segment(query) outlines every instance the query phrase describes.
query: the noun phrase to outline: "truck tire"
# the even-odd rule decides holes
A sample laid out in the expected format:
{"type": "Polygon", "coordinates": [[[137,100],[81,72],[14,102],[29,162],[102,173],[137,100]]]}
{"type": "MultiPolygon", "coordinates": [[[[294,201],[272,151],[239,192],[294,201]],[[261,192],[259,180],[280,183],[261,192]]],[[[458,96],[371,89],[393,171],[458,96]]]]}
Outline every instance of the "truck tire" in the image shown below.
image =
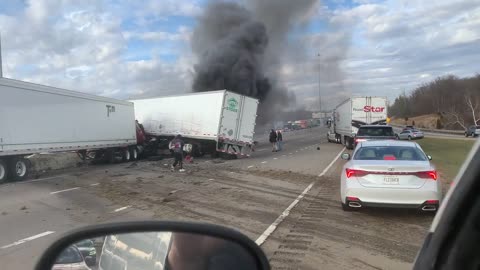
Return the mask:
{"type": "Polygon", "coordinates": [[[350,150],[353,150],[354,149],[353,142],[352,138],[349,137],[345,137],[344,139],[345,143],[345,147],[350,150]]]}
{"type": "Polygon", "coordinates": [[[136,146],[135,146],[133,147],[132,147],[129,149],[130,153],[131,160],[133,161],[138,160],[138,150],[136,146]]]}
{"type": "Polygon", "coordinates": [[[8,168],[9,174],[9,178],[14,181],[21,181],[27,178],[29,174],[31,166],[31,164],[29,160],[22,157],[14,157],[9,161],[8,168]]]}
{"type": "Polygon", "coordinates": [[[131,154],[130,149],[126,148],[123,150],[122,157],[122,161],[125,162],[129,162],[131,159],[131,154]]]}
{"type": "Polygon", "coordinates": [[[8,173],[7,166],[7,162],[4,160],[0,160],[0,184],[6,182],[7,180],[8,173]]]}

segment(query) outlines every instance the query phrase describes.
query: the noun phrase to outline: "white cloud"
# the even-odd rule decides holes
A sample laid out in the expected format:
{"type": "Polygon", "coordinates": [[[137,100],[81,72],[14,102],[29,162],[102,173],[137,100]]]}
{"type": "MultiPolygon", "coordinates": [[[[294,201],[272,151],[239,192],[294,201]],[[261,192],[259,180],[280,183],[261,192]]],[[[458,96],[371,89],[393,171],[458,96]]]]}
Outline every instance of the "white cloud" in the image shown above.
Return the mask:
{"type": "MultiPolygon", "coordinates": [[[[184,43],[188,41],[191,30],[180,25],[176,33],[156,32],[129,32],[123,30],[121,19],[112,7],[105,4],[71,1],[43,1],[31,0],[24,11],[15,17],[0,15],[0,30],[2,34],[4,76],[44,84],[102,95],[124,98],[139,95],[160,95],[167,92],[177,91],[184,92],[188,91],[191,79],[190,72],[186,63],[192,60],[182,58],[175,62],[164,63],[153,54],[151,60],[129,61],[124,59],[127,52],[127,43],[129,38],[137,38],[160,44],[173,41],[184,43]]],[[[188,5],[177,8],[177,14],[187,14],[189,9],[188,5]]],[[[170,7],[175,9],[177,2],[169,1],[170,7]]],[[[176,49],[180,52],[181,46],[177,45],[176,49]]],[[[159,12],[159,6],[154,12],[159,12]]],[[[149,14],[146,9],[145,17],[149,14]]]]}
{"type": "MultiPolygon", "coordinates": [[[[121,1],[30,0],[23,11],[17,13],[15,17],[0,14],[0,30],[2,34],[4,76],[92,93],[124,98],[135,96],[149,96],[187,92],[190,88],[195,60],[189,46],[192,30],[185,26],[175,24],[171,30],[157,31],[152,25],[172,24],[170,16],[197,16],[202,10],[202,6],[198,1],[176,0],[121,1]],[[128,43],[139,39],[150,46],[145,52],[141,48],[131,52],[128,43]],[[177,60],[161,61],[163,56],[179,55],[177,60]],[[145,54],[151,57],[129,57],[129,54],[145,54]]],[[[437,76],[453,72],[459,76],[467,76],[478,72],[480,33],[480,2],[476,0],[453,1],[445,0],[433,1],[389,0],[385,1],[355,0],[359,5],[352,8],[342,5],[337,11],[319,6],[317,15],[329,22],[327,31],[305,35],[304,41],[306,51],[299,52],[292,43],[280,61],[280,82],[297,95],[297,103],[313,110],[318,104],[319,82],[324,105],[333,105],[350,94],[367,95],[387,95],[391,98],[437,76]]]]}

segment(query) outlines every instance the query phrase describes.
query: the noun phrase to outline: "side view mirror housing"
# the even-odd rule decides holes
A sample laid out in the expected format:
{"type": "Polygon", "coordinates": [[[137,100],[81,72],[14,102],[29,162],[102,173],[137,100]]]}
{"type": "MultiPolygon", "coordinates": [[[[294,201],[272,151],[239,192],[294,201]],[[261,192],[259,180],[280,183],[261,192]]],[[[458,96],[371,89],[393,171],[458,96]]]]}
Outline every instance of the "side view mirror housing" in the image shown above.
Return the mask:
{"type": "Polygon", "coordinates": [[[112,223],[89,226],[75,230],[62,236],[49,247],[41,256],[35,267],[36,270],[55,269],[69,269],[74,266],[86,268],[90,267],[97,269],[101,264],[101,269],[106,270],[124,269],[128,266],[134,269],[147,269],[143,266],[156,266],[151,269],[183,269],[187,266],[199,265],[199,269],[238,269],[271,270],[267,257],[258,245],[240,232],[222,226],[206,224],[186,222],[152,221],[143,221],[112,223]],[[82,256],[80,249],[77,244],[87,239],[93,240],[98,248],[95,256],[82,256]]]}
{"type": "Polygon", "coordinates": [[[350,154],[348,153],[343,153],[341,156],[342,159],[345,160],[350,160],[350,154]]]}
{"type": "Polygon", "coordinates": [[[432,160],[432,156],[428,155],[427,154],[427,158],[430,160],[432,160]]]}

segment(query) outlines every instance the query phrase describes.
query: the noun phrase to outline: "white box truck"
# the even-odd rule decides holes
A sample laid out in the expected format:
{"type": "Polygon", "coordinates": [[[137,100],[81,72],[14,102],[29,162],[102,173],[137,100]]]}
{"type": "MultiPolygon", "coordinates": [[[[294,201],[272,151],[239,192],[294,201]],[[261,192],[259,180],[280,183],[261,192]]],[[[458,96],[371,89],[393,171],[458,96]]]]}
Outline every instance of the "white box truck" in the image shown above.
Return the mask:
{"type": "Polygon", "coordinates": [[[208,153],[212,154],[225,153],[228,157],[248,156],[252,148],[254,132],[257,114],[258,100],[245,96],[224,90],[205,92],[174,96],[132,100],[135,105],[135,111],[136,119],[142,124],[147,137],[147,141],[155,140],[159,144],[158,148],[168,149],[170,140],[179,133],[187,145],[191,146],[194,157],[208,153]]]}
{"type": "Polygon", "coordinates": [[[327,138],[329,142],[343,143],[348,149],[353,149],[354,145],[354,138],[360,126],[365,125],[386,124],[388,103],[386,97],[352,97],[339,104],[333,111],[331,121],[328,122],[329,130],[327,134],[327,138]]]}
{"type": "Polygon", "coordinates": [[[136,129],[133,103],[109,98],[102,97],[31,83],[4,78],[0,78],[0,182],[4,182],[8,178],[12,180],[22,180],[29,174],[29,160],[24,157],[35,153],[77,151],[84,159],[92,153],[96,158],[105,157],[115,158],[119,153],[123,154],[125,159],[136,158],[136,129]]]}

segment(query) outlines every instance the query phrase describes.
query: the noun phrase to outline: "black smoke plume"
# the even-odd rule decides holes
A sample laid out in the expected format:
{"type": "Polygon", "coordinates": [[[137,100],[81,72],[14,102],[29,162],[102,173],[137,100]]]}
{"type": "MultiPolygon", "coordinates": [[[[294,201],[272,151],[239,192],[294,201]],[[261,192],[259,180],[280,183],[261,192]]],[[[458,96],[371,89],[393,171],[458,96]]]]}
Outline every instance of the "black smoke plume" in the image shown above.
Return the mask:
{"type": "Polygon", "coordinates": [[[259,121],[264,123],[275,118],[276,114],[291,105],[295,103],[295,96],[284,87],[278,83],[277,77],[279,73],[283,48],[281,43],[286,41],[286,37],[292,26],[303,19],[301,15],[310,9],[316,1],[312,0],[301,0],[297,1],[285,0],[252,0],[246,2],[250,10],[236,3],[215,1],[208,4],[204,13],[200,16],[192,38],[192,49],[200,61],[195,67],[195,75],[192,89],[196,92],[211,91],[223,89],[260,99],[261,104],[259,110],[259,121]]]}

